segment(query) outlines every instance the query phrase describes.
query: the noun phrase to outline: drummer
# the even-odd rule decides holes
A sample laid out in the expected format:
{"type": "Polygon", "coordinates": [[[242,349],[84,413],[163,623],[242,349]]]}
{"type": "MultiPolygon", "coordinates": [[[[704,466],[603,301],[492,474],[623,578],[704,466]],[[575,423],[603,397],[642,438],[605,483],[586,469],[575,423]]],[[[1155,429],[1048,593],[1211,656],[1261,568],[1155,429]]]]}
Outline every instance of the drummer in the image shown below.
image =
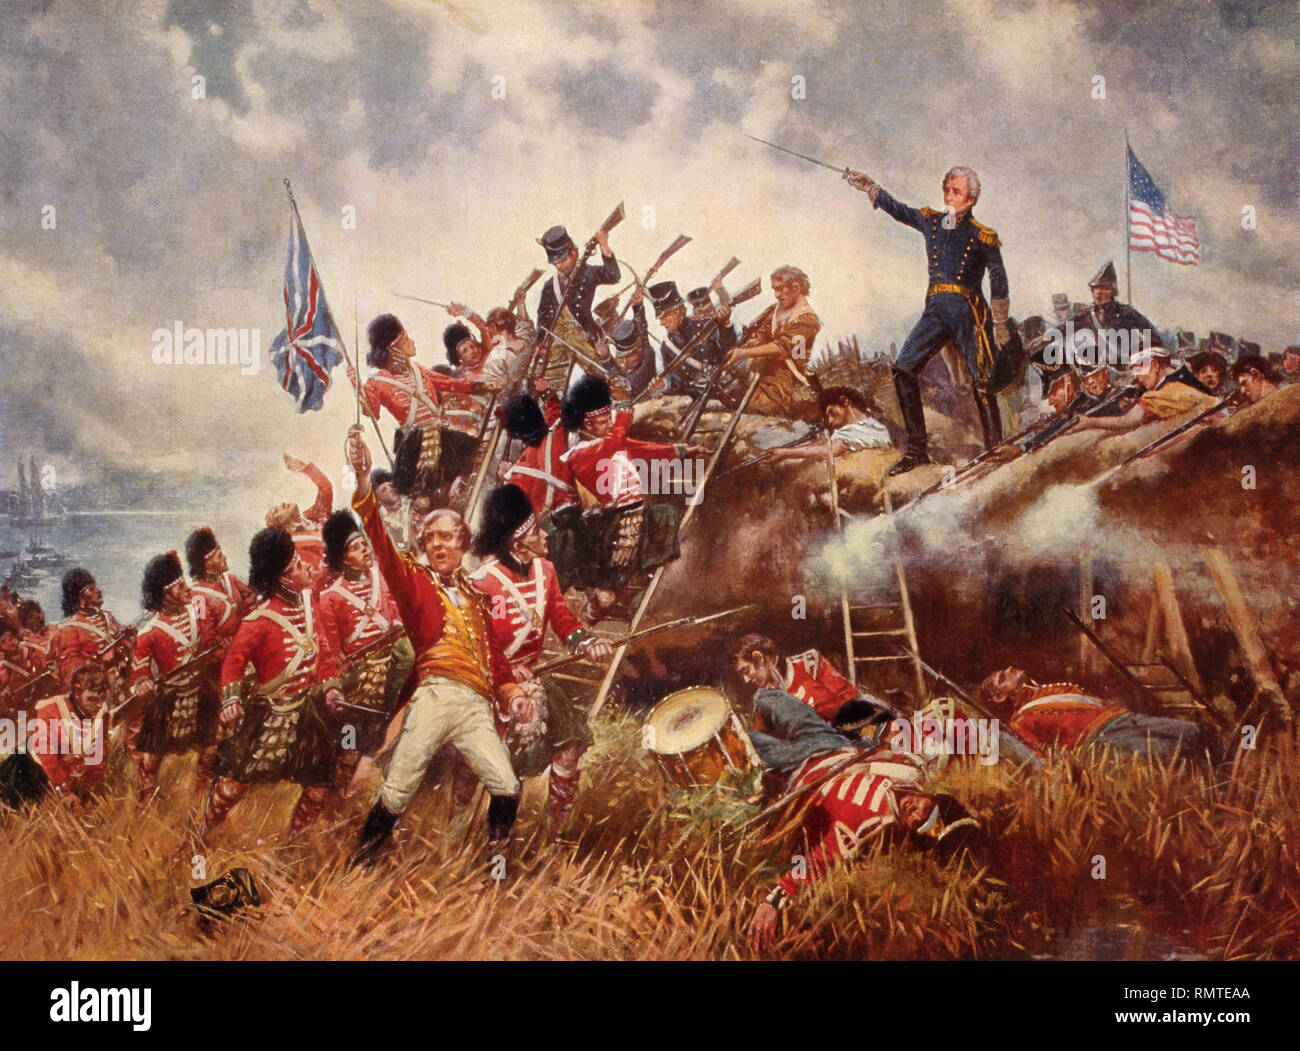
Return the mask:
{"type": "MultiPolygon", "coordinates": [[[[890,707],[874,697],[863,693],[841,675],[819,651],[811,649],[787,658],[780,657],[776,644],[768,637],[758,634],[749,634],[739,639],[733,648],[732,663],[743,682],[757,691],[783,692],[797,699],[840,732],[875,743],[880,740],[894,716],[890,707]]],[[[758,693],[756,693],[756,718],[758,711],[758,693]]]]}

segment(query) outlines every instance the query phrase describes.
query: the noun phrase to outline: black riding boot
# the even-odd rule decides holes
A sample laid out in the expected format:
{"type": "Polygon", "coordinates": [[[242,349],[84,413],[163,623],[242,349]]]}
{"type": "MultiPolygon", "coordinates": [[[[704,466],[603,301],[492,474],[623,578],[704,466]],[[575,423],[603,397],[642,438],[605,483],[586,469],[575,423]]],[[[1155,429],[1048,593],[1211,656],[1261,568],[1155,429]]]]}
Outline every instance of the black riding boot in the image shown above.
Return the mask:
{"type": "Polygon", "coordinates": [[[927,434],[919,378],[896,367],[894,374],[895,387],[907,434],[907,444],[903,456],[887,471],[890,476],[900,475],[920,465],[931,463],[927,453],[927,434]]]}
{"type": "Polygon", "coordinates": [[[495,795],[490,797],[487,819],[489,836],[488,845],[492,847],[504,843],[508,838],[518,812],[519,802],[517,797],[495,795]]]}
{"type": "Polygon", "coordinates": [[[1002,430],[1000,412],[996,403],[996,396],[990,393],[983,393],[978,390],[973,390],[983,436],[985,450],[991,449],[1002,441],[1002,430]]]}
{"type": "Polygon", "coordinates": [[[358,845],[350,860],[350,865],[369,864],[389,838],[399,816],[389,812],[381,801],[376,801],[365,822],[358,845]]]}

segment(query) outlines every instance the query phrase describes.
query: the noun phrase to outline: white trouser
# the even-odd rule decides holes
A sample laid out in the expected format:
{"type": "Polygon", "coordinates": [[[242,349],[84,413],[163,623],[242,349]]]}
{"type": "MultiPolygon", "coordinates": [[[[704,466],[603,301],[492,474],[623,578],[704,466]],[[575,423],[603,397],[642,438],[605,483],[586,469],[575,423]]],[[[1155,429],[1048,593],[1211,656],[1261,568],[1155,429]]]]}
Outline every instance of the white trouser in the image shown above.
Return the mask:
{"type": "Polygon", "coordinates": [[[512,768],[508,753],[495,728],[492,711],[488,700],[465,684],[434,675],[419,684],[409,704],[403,729],[394,750],[379,798],[389,813],[398,814],[406,810],[423,780],[428,765],[443,745],[450,743],[459,752],[490,794],[497,796],[519,796],[521,785],[512,768]]]}

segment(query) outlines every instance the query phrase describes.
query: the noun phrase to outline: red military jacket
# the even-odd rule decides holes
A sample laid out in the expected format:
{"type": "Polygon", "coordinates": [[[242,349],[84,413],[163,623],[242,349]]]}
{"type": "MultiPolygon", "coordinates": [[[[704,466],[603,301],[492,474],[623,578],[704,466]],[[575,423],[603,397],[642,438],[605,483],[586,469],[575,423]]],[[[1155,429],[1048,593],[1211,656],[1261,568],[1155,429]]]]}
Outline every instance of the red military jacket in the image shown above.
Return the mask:
{"type": "Polygon", "coordinates": [[[340,574],[320,595],[320,629],[340,658],[345,658],[402,626],[396,604],[377,567],[355,581],[340,574]]]}
{"type": "Polygon", "coordinates": [[[36,675],[40,674],[40,669],[29,661],[20,646],[12,653],[0,653],[0,712],[10,711],[17,706],[11,696],[28,683],[36,675]]]}
{"type": "Polygon", "coordinates": [[[813,649],[786,659],[786,671],[780,687],[812,708],[826,721],[831,722],[845,703],[859,696],[859,690],[846,680],[817,650],[813,649]]]}
{"type": "Polygon", "coordinates": [[[633,463],[634,459],[647,464],[652,461],[678,458],[676,446],[641,441],[627,436],[634,417],[630,409],[622,408],[616,415],[614,425],[605,439],[592,439],[573,446],[562,455],[561,460],[568,468],[574,480],[591,492],[601,505],[620,505],[634,502],[642,497],[639,475],[633,463]]]}
{"type": "Polygon", "coordinates": [[[575,644],[588,634],[566,604],[553,564],[545,558],[535,558],[519,572],[495,558],[490,558],[470,578],[489,598],[490,632],[513,666],[530,666],[539,661],[544,648],[547,626],[551,627],[562,642],[575,644]]]}
{"type": "Polygon", "coordinates": [[[852,857],[869,838],[897,820],[897,806],[894,796],[896,788],[912,788],[924,778],[924,767],[886,750],[865,758],[855,749],[843,749],[810,757],[792,774],[787,793],[792,793],[808,785],[812,797],[802,821],[802,837],[810,847],[804,866],[794,868],[779,879],[779,887],[790,897],[822,876],[830,864],[852,857]],[[856,757],[864,761],[849,764],[841,773],[832,775],[830,771],[856,757]]]}
{"type": "Polygon", "coordinates": [[[104,782],[107,747],[107,727],[103,709],[92,721],[79,714],[67,696],[49,696],[38,702],[27,722],[28,732],[27,751],[40,765],[57,791],[62,795],[70,795],[83,802],[104,782]]]}
{"type": "Polygon", "coordinates": [[[400,378],[387,369],[376,370],[364,384],[364,393],[371,416],[378,420],[381,407],[385,409],[404,427],[439,423],[445,415],[440,396],[443,392],[469,394],[475,386],[472,381],[455,379],[435,372],[416,362],[411,361],[412,372],[400,378]]]}
{"type": "Polygon", "coordinates": [[[1082,687],[1072,682],[1025,687],[1016,701],[1016,710],[1009,723],[1009,728],[1042,754],[1053,748],[1073,748],[1084,744],[1096,731],[1116,717],[1126,713],[1127,709],[1088,695],[1082,687]]]}
{"type": "Polygon", "coordinates": [[[148,621],[137,637],[129,684],[134,688],[140,682],[156,682],[158,678],[171,672],[179,665],[192,659],[219,639],[216,627],[216,604],[200,603],[195,598],[180,615],[166,615],[158,613],[148,621]]]}
{"type": "Polygon", "coordinates": [[[309,592],[301,592],[295,601],[279,593],[257,606],[242,621],[222,664],[220,682],[224,698],[228,700],[251,664],[257,682],[257,693],[279,703],[288,701],[314,684],[337,686],[338,661],[336,652],[319,630],[319,617],[316,600],[309,592]]]}
{"type": "Polygon", "coordinates": [[[22,646],[27,664],[32,667],[43,671],[52,663],[52,649],[55,627],[47,624],[41,633],[34,633],[24,629],[22,633],[22,646]]]}
{"type": "Polygon", "coordinates": [[[568,435],[557,420],[548,427],[547,435],[539,446],[526,446],[514,464],[506,466],[500,474],[501,482],[516,485],[528,496],[535,513],[540,517],[559,507],[576,501],[572,472],[563,457],[568,448],[568,435]]]}
{"type": "MultiPolygon", "coordinates": [[[[81,666],[94,659],[112,641],[122,635],[122,627],[112,614],[102,608],[88,612],[79,610],[57,626],[52,645],[52,651],[64,690],[70,690],[72,674],[81,666]]],[[[129,658],[128,638],[122,638],[112,649],[97,658],[105,668],[129,658]]]]}
{"type": "Polygon", "coordinates": [[[462,572],[451,582],[441,582],[429,566],[418,561],[413,555],[399,553],[383,525],[374,491],[370,487],[363,498],[352,503],[371,542],[376,561],[391,594],[416,655],[415,673],[408,678],[404,697],[421,681],[432,675],[447,675],[475,688],[497,691],[517,681],[503,650],[488,629],[487,599],[462,572]],[[469,637],[466,653],[474,668],[461,667],[457,654],[450,653],[451,639],[446,640],[448,613],[444,602],[453,602],[457,592],[465,603],[462,612],[469,637]]]}
{"type": "Polygon", "coordinates": [[[195,603],[200,606],[200,615],[212,619],[215,636],[227,640],[232,639],[243,617],[252,609],[256,602],[256,594],[229,569],[215,582],[195,580],[192,584],[195,603]]]}

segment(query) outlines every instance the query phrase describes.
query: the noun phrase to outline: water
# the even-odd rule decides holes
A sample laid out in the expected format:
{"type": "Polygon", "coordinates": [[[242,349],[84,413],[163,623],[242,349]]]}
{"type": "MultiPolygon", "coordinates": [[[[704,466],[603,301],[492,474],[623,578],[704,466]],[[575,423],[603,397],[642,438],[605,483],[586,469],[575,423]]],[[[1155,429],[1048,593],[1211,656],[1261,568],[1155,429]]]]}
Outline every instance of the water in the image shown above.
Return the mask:
{"type": "MultiPolygon", "coordinates": [[[[79,566],[88,569],[105,595],[104,606],[126,624],[141,616],[140,595],[144,566],[152,556],[175,549],[185,564],[184,541],[193,530],[204,525],[212,526],[232,568],[241,578],[247,579],[247,549],[252,536],[262,523],[242,512],[210,513],[191,511],[72,512],[44,532],[45,541],[71,560],[57,569],[37,570],[37,584],[18,588],[21,598],[39,601],[50,623],[61,619],[61,578],[67,570],[79,566]]],[[[0,526],[0,550],[22,550],[28,536],[5,521],[0,526]]],[[[7,576],[14,559],[0,561],[0,578],[7,576]]]]}

